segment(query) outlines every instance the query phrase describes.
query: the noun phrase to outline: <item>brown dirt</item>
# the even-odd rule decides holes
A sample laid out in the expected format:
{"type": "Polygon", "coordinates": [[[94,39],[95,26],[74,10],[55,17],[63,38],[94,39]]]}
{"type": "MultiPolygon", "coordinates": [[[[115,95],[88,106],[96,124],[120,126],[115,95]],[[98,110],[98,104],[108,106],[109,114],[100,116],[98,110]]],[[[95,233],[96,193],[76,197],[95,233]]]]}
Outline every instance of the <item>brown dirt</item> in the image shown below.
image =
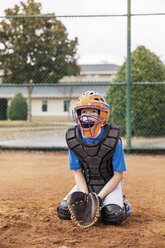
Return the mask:
{"type": "Polygon", "coordinates": [[[134,248],[157,248],[161,248],[165,247],[165,189],[164,185],[165,179],[165,155],[161,155],[133,154],[125,156],[127,167],[127,171],[125,178],[124,192],[132,205],[132,215],[119,227],[103,225],[101,221],[94,226],[88,229],[81,229],[74,225],[72,221],[66,221],[58,219],[55,209],[62,199],[74,185],[74,178],[68,167],[68,156],[67,152],[50,152],[6,151],[0,151],[0,248],[55,248],[60,247],[75,248],[108,248],[106,247],[124,248],[129,247],[134,248]]]}

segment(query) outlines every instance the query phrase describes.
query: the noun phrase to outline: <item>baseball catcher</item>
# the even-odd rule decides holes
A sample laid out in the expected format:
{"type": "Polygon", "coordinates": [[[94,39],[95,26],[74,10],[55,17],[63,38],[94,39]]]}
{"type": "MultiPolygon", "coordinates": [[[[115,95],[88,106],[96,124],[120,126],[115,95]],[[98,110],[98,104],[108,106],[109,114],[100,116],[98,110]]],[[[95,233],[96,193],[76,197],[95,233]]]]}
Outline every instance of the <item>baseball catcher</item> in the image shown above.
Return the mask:
{"type": "Polygon", "coordinates": [[[70,127],[66,133],[66,141],[69,148],[69,158],[70,170],[74,171],[75,186],[61,202],[57,208],[57,213],[59,218],[68,220],[71,219],[79,226],[84,227],[89,227],[96,223],[99,217],[106,225],[119,225],[130,215],[131,209],[129,202],[123,194],[123,175],[126,168],[123,149],[120,137],[120,126],[113,124],[107,124],[110,113],[110,108],[103,96],[94,91],[87,91],[80,96],[76,105],[72,112],[73,118],[77,125],[70,127]]]}

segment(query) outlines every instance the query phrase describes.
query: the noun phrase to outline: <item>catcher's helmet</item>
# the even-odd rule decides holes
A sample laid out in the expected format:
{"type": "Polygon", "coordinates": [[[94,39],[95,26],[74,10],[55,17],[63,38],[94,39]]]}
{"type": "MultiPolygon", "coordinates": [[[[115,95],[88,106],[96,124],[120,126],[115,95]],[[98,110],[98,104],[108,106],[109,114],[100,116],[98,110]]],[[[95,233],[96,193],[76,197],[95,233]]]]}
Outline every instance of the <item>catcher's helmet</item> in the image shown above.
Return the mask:
{"type": "Polygon", "coordinates": [[[82,136],[86,138],[96,138],[102,125],[104,125],[108,120],[110,112],[110,108],[103,96],[98,93],[95,91],[87,91],[80,96],[76,105],[72,112],[73,119],[78,125],[81,131],[82,136]],[[94,109],[98,110],[98,114],[97,115],[93,114],[85,114],[85,115],[81,113],[82,109],[94,109]]]}

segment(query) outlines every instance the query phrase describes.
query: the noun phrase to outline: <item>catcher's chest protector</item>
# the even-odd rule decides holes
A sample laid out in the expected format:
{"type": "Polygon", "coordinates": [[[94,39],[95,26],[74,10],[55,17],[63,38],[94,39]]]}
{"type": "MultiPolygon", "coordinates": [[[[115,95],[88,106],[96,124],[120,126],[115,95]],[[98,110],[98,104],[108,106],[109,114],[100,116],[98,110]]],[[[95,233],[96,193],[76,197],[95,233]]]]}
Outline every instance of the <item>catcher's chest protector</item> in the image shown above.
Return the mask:
{"type": "Polygon", "coordinates": [[[100,191],[113,175],[112,156],[114,152],[119,139],[120,131],[120,127],[116,125],[111,124],[111,125],[106,124],[105,126],[103,135],[99,142],[95,144],[88,144],[84,142],[81,136],[78,126],[74,126],[68,129],[66,136],[66,141],[69,147],[81,161],[83,170],[84,170],[84,175],[88,186],[89,192],[95,192],[98,194],[100,191]]]}

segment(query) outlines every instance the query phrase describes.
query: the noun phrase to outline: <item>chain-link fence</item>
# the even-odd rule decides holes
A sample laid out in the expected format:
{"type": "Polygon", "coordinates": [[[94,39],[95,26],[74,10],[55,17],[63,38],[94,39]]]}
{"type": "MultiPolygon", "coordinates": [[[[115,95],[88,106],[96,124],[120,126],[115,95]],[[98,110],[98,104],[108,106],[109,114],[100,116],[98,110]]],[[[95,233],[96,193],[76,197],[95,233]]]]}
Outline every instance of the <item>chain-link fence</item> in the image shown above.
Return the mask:
{"type": "Polygon", "coordinates": [[[55,16],[41,15],[39,7],[33,1],[29,1],[29,6],[23,6],[19,9],[11,9],[6,12],[6,16],[0,18],[0,148],[11,149],[67,149],[65,138],[65,133],[68,127],[73,124],[72,117],[72,111],[79,95],[88,90],[94,90],[100,92],[107,100],[111,107],[110,122],[121,125],[123,144],[126,150],[127,132],[127,120],[131,123],[129,133],[131,140],[131,149],[165,150],[165,64],[165,53],[157,48],[164,45],[165,34],[163,28],[158,36],[158,26],[165,21],[165,13],[154,13],[130,14],[132,21],[132,34],[131,38],[132,44],[131,64],[126,69],[127,44],[127,20],[128,14],[72,16],[55,16]],[[93,62],[79,63],[79,56],[84,53],[88,53],[93,62]],[[131,73],[132,82],[127,93],[126,85],[128,68],[131,73]],[[127,102],[128,92],[130,100],[130,113],[127,117],[127,102]],[[15,102],[20,102],[19,106],[14,111],[15,102]],[[101,58],[98,64],[97,57],[101,58]],[[151,42],[155,44],[154,50],[151,42]],[[138,29],[142,30],[139,35],[138,29]],[[106,53],[106,57],[101,55],[106,53]],[[115,63],[110,61],[119,61],[115,63]]]}
{"type": "MultiPolygon", "coordinates": [[[[126,117],[126,108],[125,93],[126,83],[91,83],[89,84],[67,84],[45,85],[31,85],[31,120],[7,120],[7,106],[10,106],[13,99],[16,95],[21,94],[26,100],[28,103],[29,93],[29,86],[23,85],[11,86],[13,85],[1,85],[0,90],[0,111],[1,115],[0,128],[0,148],[43,149],[66,149],[65,133],[69,126],[74,125],[72,118],[72,110],[80,94],[88,90],[96,90],[106,97],[111,107],[110,122],[115,123],[121,126],[123,143],[124,147],[126,146],[126,129],[125,125],[126,117]]],[[[132,149],[139,149],[143,150],[147,149],[154,150],[165,150],[165,127],[164,123],[165,111],[165,83],[157,83],[133,83],[132,88],[132,149]]]]}

